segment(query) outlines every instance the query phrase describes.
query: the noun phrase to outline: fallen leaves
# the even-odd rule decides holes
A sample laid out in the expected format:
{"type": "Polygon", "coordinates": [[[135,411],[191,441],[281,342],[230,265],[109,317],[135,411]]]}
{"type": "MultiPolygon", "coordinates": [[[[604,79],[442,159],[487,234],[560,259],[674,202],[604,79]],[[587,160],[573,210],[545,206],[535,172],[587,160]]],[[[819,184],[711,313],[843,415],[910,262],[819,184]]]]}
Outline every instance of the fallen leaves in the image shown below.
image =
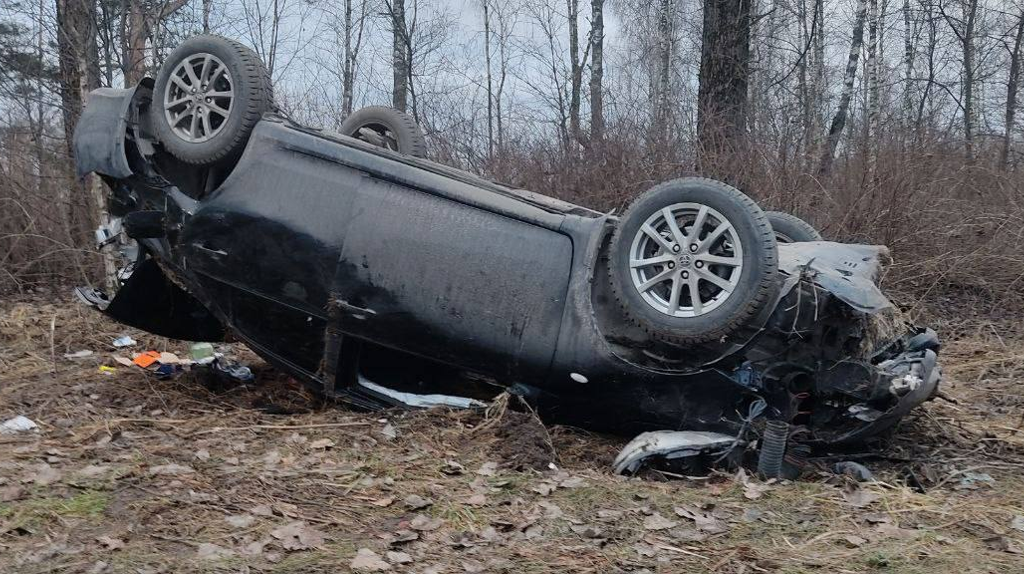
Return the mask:
{"type": "Polygon", "coordinates": [[[121,539],[108,536],[101,536],[96,538],[96,541],[100,543],[103,548],[110,551],[120,550],[125,547],[125,542],[121,539]]]}
{"type": "Polygon", "coordinates": [[[678,506],[674,508],[675,515],[692,520],[698,530],[711,534],[720,534],[728,531],[729,527],[725,522],[716,517],[711,513],[692,506],[678,506]]]}
{"type": "Polygon", "coordinates": [[[272,530],[270,534],[281,542],[281,546],[286,550],[304,550],[322,547],[325,541],[323,533],[302,521],[295,521],[272,530]]]}
{"type": "Polygon", "coordinates": [[[250,514],[241,514],[239,515],[230,515],[225,517],[225,522],[235,528],[247,528],[255,522],[256,518],[250,514]]]}
{"type": "Polygon", "coordinates": [[[419,511],[432,505],[434,501],[415,494],[411,494],[402,501],[406,508],[412,511],[419,511]]]}
{"type": "Polygon", "coordinates": [[[657,531],[670,529],[679,525],[679,523],[671,520],[663,516],[657,512],[655,512],[645,518],[643,522],[643,527],[648,530],[657,531]]]}
{"type": "Polygon", "coordinates": [[[843,488],[842,495],[846,503],[857,508],[863,508],[878,500],[879,496],[876,494],[855,484],[843,488]]]}
{"type": "Polygon", "coordinates": [[[430,517],[422,514],[418,514],[409,522],[409,528],[418,531],[432,531],[440,528],[443,524],[443,520],[435,517],[430,517]]]}
{"type": "Polygon", "coordinates": [[[360,572],[383,572],[391,569],[391,565],[375,552],[367,548],[360,548],[353,559],[350,563],[350,568],[355,571],[360,572]]]}
{"type": "Polygon", "coordinates": [[[149,472],[150,476],[177,476],[194,473],[195,471],[192,467],[175,463],[169,463],[171,464],[159,465],[150,467],[149,472]]]}

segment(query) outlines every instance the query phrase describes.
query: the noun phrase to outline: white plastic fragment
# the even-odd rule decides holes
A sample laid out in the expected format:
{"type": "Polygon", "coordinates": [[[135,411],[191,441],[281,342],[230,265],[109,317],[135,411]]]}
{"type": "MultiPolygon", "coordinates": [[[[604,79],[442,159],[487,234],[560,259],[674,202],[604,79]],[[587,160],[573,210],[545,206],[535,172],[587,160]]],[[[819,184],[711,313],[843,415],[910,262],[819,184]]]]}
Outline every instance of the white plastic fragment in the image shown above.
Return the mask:
{"type": "Polygon", "coordinates": [[[80,350],[75,352],[65,354],[64,357],[68,359],[75,359],[88,357],[94,354],[92,350],[80,350]]]}
{"type": "Polygon", "coordinates": [[[27,432],[38,429],[38,425],[33,421],[22,415],[19,415],[6,421],[0,425],[0,434],[14,434],[22,432],[27,432]]]}
{"type": "Polygon", "coordinates": [[[123,335],[113,340],[112,345],[117,348],[130,347],[135,345],[138,343],[133,338],[128,335],[123,335]]]}

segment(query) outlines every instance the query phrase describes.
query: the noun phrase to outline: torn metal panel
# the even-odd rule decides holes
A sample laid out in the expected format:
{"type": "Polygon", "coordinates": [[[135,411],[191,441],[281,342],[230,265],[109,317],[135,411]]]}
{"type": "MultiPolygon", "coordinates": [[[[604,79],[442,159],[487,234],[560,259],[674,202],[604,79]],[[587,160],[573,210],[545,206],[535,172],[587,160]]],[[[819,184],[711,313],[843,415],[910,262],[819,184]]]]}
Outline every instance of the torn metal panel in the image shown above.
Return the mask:
{"type": "Polygon", "coordinates": [[[655,459],[671,460],[706,455],[717,457],[734,448],[745,446],[746,442],[735,437],[719,433],[691,431],[655,431],[640,434],[624,447],[617,456],[612,465],[614,471],[618,474],[633,474],[644,465],[650,463],[655,459]]]}

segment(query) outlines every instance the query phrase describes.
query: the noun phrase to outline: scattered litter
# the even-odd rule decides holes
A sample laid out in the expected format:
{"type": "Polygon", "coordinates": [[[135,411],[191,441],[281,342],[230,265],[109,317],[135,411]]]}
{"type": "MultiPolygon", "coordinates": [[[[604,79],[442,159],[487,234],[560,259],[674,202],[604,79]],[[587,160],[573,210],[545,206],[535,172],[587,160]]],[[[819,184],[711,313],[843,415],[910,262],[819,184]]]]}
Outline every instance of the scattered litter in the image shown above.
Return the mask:
{"type": "Polygon", "coordinates": [[[1011,520],[1010,527],[1020,532],[1024,532],[1024,516],[1020,515],[1015,515],[1013,519],[1011,520]]]}
{"type": "Polygon", "coordinates": [[[114,361],[123,366],[130,367],[134,365],[132,360],[125,357],[115,356],[114,361]]]}
{"type": "Polygon", "coordinates": [[[193,343],[190,348],[190,355],[192,360],[201,364],[209,362],[212,362],[215,356],[213,345],[209,342],[193,343]]]}
{"type": "Polygon", "coordinates": [[[157,377],[163,379],[169,378],[175,375],[179,370],[178,366],[173,364],[160,364],[154,371],[157,377]]]}
{"type": "Polygon", "coordinates": [[[114,339],[112,343],[114,347],[118,348],[129,347],[136,345],[138,343],[133,338],[127,335],[123,335],[115,339],[114,339]]]}
{"type": "Polygon", "coordinates": [[[255,379],[249,368],[236,362],[226,360],[222,358],[216,358],[211,362],[212,372],[219,374],[231,379],[242,382],[249,382],[255,379]]]}
{"type": "Polygon", "coordinates": [[[863,465],[852,461],[842,461],[834,464],[832,469],[835,474],[850,476],[859,482],[873,481],[874,477],[871,471],[863,465]]]}
{"type": "Polygon", "coordinates": [[[160,353],[156,351],[147,351],[137,355],[133,358],[133,362],[140,367],[147,368],[160,360],[160,353]]]}
{"type": "Polygon", "coordinates": [[[33,421],[22,415],[18,415],[0,424],[0,434],[14,434],[23,432],[27,432],[38,429],[38,425],[33,421]]]}
{"type": "Polygon", "coordinates": [[[112,374],[116,372],[116,368],[110,366],[104,365],[100,365],[98,368],[98,372],[106,374],[112,374]]]}
{"type": "Polygon", "coordinates": [[[68,359],[75,359],[89,357],[95,353],[91,350],[81,350],[65,354],[64,357],[68,359]]]}
{"type": "Polygon", "coordinates": [[[165,352],[161,352],[158,360],[161,364],[168,365],[179,364],[182,362],[175,353],[165,352]]]}
{"type": "Polygon", "coordinates": [[[971,471],[963,472],[958,484],[955,488],[958,490],[977,490],[982,484],[987,485],[992,485],[995,481],[992,476],[986,473],[979,473],[971,471]]]}

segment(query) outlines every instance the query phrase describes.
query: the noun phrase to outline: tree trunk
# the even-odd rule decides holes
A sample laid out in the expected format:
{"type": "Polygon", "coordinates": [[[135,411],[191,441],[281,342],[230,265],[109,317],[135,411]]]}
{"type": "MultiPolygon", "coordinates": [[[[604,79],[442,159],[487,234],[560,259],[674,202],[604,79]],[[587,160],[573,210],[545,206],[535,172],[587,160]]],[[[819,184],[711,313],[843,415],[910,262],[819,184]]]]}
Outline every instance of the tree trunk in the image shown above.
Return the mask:
{"type": "Polygon", "coordinates": [[[903,97],[902,108],[903,106],[904,126],[910,128],[913,113],[912,91],[913,83],[914,61],[914,48],[912,35],[911,14],[910,0],[904,0],[902,9],[904,22],[904,76],[903,97]]]}
{"type": "Polygon", "coordinates": [[[569,139],[571,143],[579,140],[580,126],[580,116],[582,81],[583,62],[581,61],[579,39],[578,23],[579,15],[579,0],[567,0],[568,27],[569,38],[570,76],[569,125],[569,139]]]}
{"type": "Polygon", "coordinates": [[[878,0],[869,0],[868,7],[868,48],[867,61],[865,66],[868,96],[868,119],[864,142],[868,155],[868,174],[874,174],[877,157],[877,142],[879,127],[880,106],[879,97],[879,25],[878,0]]]}
{"type": "Polygon", "coordinates": [[[963,43],[964,105],[965,155],[968,164],[973,164],[975,157],[974,147],[975,127],[974,85],[975,81],[974,56],[975,56],[974,35],[977,10],[977,0],[967,0],[968,4],[966,9],[964,34],[962,39],[963,43]]]}
{"type": "Polygon", "coordinates": [[[202,17],[203,19],[202,24],[203,34],[210,34],[210,25],[209,21],[212,8],[212,0],[203,0],[202,5],[202,17]]]}
{"type": "Polygon", "coordinates": [[[1017,103],[1017,93],[1020,80],[1020,63],[1022,39],[1024,39],[1024,10],[1018,20],[1013,48],[1011,53],[1007,87],[1004,136],[1001,153],[1000,164],[1003,170],[1008,170],[1010,166],[1010,153],[1012,142],[1012,133],[1014,128],[1017,103]]]}
{"type": "Polygon", "coordinates": [[[344,29],[343,33],[344,39],[343,45],[344,49],[343,60],[342,81],[343,85],[342,102],[342,113],[345,118],[352,113],[353,97],[354,66],[352,44],[353,15],[352,0],[345,0],[344,7],[344,29]]]}
{"type": "Polygon", "coordinates": [[[403,112],[407,112],[408,106],[409,78],[408,44],[405,14],[405,0],[392,0],[391,11],[391,22],[393,37],[393,50],[392,54],[393,64],[393,107],[403,112]]]}
{"type": "Polygon", "coordinates": [[[853,28],[850,48],[839,105],[831,123],[819,168],[819,175],[826,175],[830,172],[839,140],[847,120],[850,102],[852,98],[854,85],[860,52],[863,45],[864,27],[867,4],[866,0],[858,0],[855,22],[853,28]]]}
{"type": "Polygon", "coordinates": [[[591,139],[599,141],[603,138],[604,130],[603,89],[603,55],[604,25],[603,14],[604,0],[592,0],[591,6],[592,12],[591,41],[591,74],[589,87],[590,93],[591,119],[591,139]]]}
{"type": "Polygon", "coordinates": [[[124,87],[129,88],[135,86],[145,74],[145,55],[146,39],[148,33],[144,8],[141,0],[129,0],[127,8],[127,26],[124,31],[123,60],[122,68],[124,80],[124,87]]]}
{"type": "Polygon", "coordinates": [[[673,42],[674,0],[661,0],[658,18],[658,54],[659,58],[656,79],[654,83],[653,127],[652,131],[660,137],[667,133],[671,112],[670,102],[671,96],[671,66],[673,42]]]}
{"type": "Polygon", "coordinates": [[[488,159],[493,158],[494,144],[494,99],[492,75],[491,62],[491,51],[490,18],[488,0],[483,0],[482,4],[484,23],[485,66],[486,72],[487,112],[487,141],[488,159]]]}
{"type": "MultiPolygon", "coordinates": [[[[99,54],[97,43],[97,23],[95,3],[91,0],[56,0],[58,56],[60,72],[60,92],[63,110],[65,136],[69,159],[73,157],[73,134],[88,94],[100,86],[99,54]]],[[[83,179],[82,189],[92,200],[93,212],[92,225],[107,225],[110,220],[105,187],[97,176],[90,174],[83,179]]],[[[102,253],[105,280],[108,291],[112,292],[116,285],[116,260],[110,245],[102,253]]],[[[71,196],[58,197],[59,207],[65,214],[70,234],[78,227],[75,223],[81,214],[73,212],[71,196]]]]}
{"type": "Polygon", "coordinates": [[[746,124],[750,55],[750,0],[705,0],[698,98],[698,137],[703,151],[712,153],[734,149],[743,136],[746,124]]]}

